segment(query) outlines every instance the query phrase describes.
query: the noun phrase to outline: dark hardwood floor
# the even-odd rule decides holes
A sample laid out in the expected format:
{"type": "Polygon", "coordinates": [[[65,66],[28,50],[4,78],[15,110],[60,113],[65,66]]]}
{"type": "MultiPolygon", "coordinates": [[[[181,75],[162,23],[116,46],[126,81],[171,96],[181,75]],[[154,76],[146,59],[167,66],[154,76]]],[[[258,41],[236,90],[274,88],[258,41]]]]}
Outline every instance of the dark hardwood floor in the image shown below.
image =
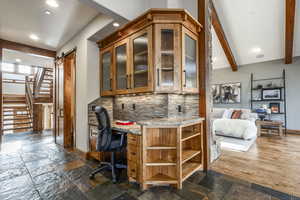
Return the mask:
{"type": "Polygon", "coordinates": [[[212,170],[244,180],[277,190],[286,193],[300,197],[300,136],[294,135],[290,135],[281,138],[277,136],[264,136],[258,138],[256,144],[253,145],[248,152],[237,152],[222,150],[222,154],[218,160],[213,163],[212,170]]]}

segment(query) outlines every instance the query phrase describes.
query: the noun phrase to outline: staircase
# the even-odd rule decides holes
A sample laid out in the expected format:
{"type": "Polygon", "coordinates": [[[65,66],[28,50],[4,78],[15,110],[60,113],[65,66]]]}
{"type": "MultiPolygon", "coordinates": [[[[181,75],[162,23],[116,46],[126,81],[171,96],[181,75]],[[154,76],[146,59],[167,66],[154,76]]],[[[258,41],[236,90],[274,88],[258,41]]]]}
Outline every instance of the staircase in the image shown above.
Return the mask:
{"type": "Polygon", "coordinates": [[[4,94],[3,97],[3,132],[4,134],[8,133],[23,132],[31,131],[32,129],[32,117],[27,104],[25,95],[8,94],[4,94]]]}
{"type": "Polygon", "coordinates": [[[53,69],[49,68],[39,68],[36,73],[25,77],[25,81],[13,80],[14,79],[9,80],[3,79],[3,83],[25,84],[25,95],[9,94],[3,94],[3,134],[12,133],[32,131],[35,123],[42,119],[33,118],[33,113],[38,112],[38,110],[34,111],[36,104],[47,103],[53,103],[53,69]]]}
{"type": "Polygon", "coordinates": [[[49,68],[40,68],[36,74],[35,79],[34,77],[35,82],[34,87],[34,94],[35,102],[38,103],[52,103],[53,101],[53,69],[49,68]]]}

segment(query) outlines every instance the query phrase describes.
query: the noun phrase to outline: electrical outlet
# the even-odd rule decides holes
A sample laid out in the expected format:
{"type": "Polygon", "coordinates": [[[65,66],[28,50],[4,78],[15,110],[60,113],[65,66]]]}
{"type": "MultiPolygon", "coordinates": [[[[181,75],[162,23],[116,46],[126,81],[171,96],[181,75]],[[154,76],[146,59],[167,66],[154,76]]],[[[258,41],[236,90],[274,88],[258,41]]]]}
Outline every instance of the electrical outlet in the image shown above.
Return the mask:
{"type": "Polygon", "coordinates": [[[123,102],[121,105],[122,109],[123,111],[125,107],[125,106],[123,102]]]}
{"type": "Polygon", "coordinates": [[[179,105],[177,107],[178,112],[182,112],[182,107],[183,106],[179,105]]]}
{"type": "Polygon", "coordinates": [[[134,104],[132,104],[132,109],[135,110],[136,109],[136,105],[134,104]]]}

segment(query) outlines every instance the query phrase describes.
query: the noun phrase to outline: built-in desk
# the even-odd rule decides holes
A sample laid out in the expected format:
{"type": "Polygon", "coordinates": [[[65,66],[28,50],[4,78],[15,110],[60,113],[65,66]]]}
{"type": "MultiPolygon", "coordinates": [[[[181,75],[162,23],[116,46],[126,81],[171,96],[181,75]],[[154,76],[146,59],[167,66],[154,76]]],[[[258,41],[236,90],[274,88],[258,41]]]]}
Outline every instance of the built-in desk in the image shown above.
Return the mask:
{"type": "MultiPolygon", "coordinates": [[[[127,161],[128,169],[127,169],[129,181],[134,181],[140,183],[143,189],[147,189],[149,186],[156,185],[172,185],[179,189],[182,189],[182,182],[190,176],[196,171],[202,169],[203,165],[203,128],[202,126],[203,118],[160,118],[156,119],[139,121],[134,125],[125,126],[117,125],[113,120],[112,124],[113,130],[127,132],[127,161]]],[[[104,155],[98,152],[95,152],[96,136],[97,132],[90,134],[90,144],[91,150],[90,155],[99,160],[104,159],[104,155]]],[[[97,130],[97,124],[90,124],[90,127],[96,127],[97,130]]]]}

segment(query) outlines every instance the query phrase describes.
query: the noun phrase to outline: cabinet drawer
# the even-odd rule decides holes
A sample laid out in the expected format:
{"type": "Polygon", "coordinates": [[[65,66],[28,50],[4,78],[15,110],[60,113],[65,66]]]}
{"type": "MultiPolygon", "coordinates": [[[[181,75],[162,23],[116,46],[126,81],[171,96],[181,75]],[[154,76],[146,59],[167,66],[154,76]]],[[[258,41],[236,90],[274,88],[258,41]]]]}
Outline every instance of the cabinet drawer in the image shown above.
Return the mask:
{"type": "Polygon", "coordinates": [[[138,136],[131,134],[127,134],[127,142],[128,144],[137,145],[138,143],[138,136]]]}
{"type": "Polygon", "coordinates": [[[133,145],[129,144],[128,143],[127,150],[127,159],[130,161],[138,163],[136,162],[138,162],[138,157],[139,159],[138,154],[137,147],[133,145]]]}
{"type": "Polygon", "coordinates": [[[132,161],[128,161],[128,168],[127,166],[128,170],[127,168],[128,177],[136,179],[137,177],[137,166],[136,162],[132,161]]]}

